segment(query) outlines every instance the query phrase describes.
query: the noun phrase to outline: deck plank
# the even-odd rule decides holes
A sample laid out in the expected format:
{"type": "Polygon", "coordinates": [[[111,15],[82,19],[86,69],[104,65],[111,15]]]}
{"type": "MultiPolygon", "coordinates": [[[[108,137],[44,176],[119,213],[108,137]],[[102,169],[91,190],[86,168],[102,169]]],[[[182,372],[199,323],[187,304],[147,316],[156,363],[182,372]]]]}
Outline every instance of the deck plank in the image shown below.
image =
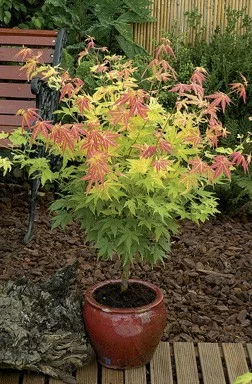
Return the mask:
{"type": "Polygon", "coordinates": [[[77,384],[97,384],[98,382],[98,365],[94,358],[91,363],[77,370],[76,376],[76,380],[77,384]]]}
{"type": "Polygon", "coordinates": [[[185,343],[181,342],[175,342],[174,345],[174,350],[175,360],[177,379],[177,384],[199,384],[197,365],[195,353],[194,348],[194,344],[189,342],[185,343]]]}
{"type": "Polygon", "coordinates": [[[45,382],[45,376],[42,374],[32,372],[28,372],[28,373],[24,375],[23,382],[23,384],[44,384],[45,382]]]}
{"type": "Polygon", "coordinates": [[[235,379],[248,371],[248,367],[247,365],[246,358],[244,350],[243,345],[239,343],[223,343],[222,346],[228,374],[230,384],[232,384],[235,379]]]}
{"type": "Polygon", "coordinates": [[[19,379],[20,373],[17,371],[11,371],[11,372],[7,370],[1,370],[0,373],[0,383],[3,384],[17,384],[19,383],[19,379]]]}
{"type": "MultiPolygon", "coordinates": [[[[176,372],[177,379],[173,379],[171,356],[171,344],[165,342],[161,342],[158,347],[150,364],[150,384],[173,384],[175,380],[177,384],[197,384],[201,383],[208,384],[232,384],[237,377],[248,371],[248,365],[252,365],[252,343],[248,343],[245,347],[240,343],[225,343],[220,346],[216,343],[198,343],[197,349],[193,343],[184,342],[174,343],[174,352],[176,372]],[[199,357],[202,375],[202,379],[199,379],[197,365],[196,356],[199,357]],[[227,367],[227,375],[226,380],[223,366],[227,367]]],[[[109,369],[101,366],[101,372],[97,363],[94,359],[90,364],[77,370],[76,377],[77,384],[97,384],[99,379],[101,384],[147,384],[147,368],[143,367],[124,371],[109,369]]],[[[0,384],[63,384],[63,381],[51,378],[48,380],[44,375],[32,372],[27,373],[11,370],[0,370],[0,384]]]]}
{"type": "Polygon", "coordinates": [[[218,344],[216,343],[199,343],[198,346],[200,362],[201,367],[202,371],[204,384],[226,384],[224,373],[222,365],[221,356],[218,344]]]}
{"type": "Polygon", "coordinates": [[[120,370],[116,370],[105,368],[107,367],[102,367],[102,384],[124,384],[124,372],[120,370]]]}
{"type": "Polygon", "coordinates": [[[127,384],[145,384],[147,383],[146,378],[146,366],[138,368],[126,370],[124,374],[125,375],[125,379],[124,383],[127,384]]]}
{"type": "Polygon", "coordinates": [[[165,342],[161,342],[158,347],[150,363],[150,368],[151,384],[173,384],[173,380],[171,360],[171,356],[169,343],[165,342]]]}
{"type": "Polygon", "coordinates": [[[247,349],[249,357],[250,363],[252,366],[252,343],[248,343],[250,344],[247,344],[247,349]]]}

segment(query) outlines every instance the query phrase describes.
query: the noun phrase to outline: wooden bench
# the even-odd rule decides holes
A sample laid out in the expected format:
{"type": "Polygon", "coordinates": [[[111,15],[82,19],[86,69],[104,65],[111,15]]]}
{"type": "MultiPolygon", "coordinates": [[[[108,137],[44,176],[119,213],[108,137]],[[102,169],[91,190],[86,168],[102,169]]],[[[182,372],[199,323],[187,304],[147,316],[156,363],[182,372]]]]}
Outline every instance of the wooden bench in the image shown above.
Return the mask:
{"type": "MultiPolygon", "coordinates": [[[[21,125],[21,116],[16,116],[16,112],[20,109],[37,108],[42,119],[49,120],[54,120],[53,112],[57,109],[59,96],[58,93],[50,89],[39,79],[33,79],[29,84],[26,79],[26,72],[20,69],[23,63],[22,58],[16,56],[24,46],[32,49],[35,54],[42,51],[42,58],[44,62],[55,66],[59,64],[61,60],[62,50],[66,40],[66,32],[63,28],[59,31],[43,30],[28,30],[0,28],[0,131],[9,133],[21,125]]],[[[28,243],[33,236],[34,219],[37,193],[40,185],[40,179],[31,180],[31,192],[29,222],[28,230],[24,238],[24,243],[28,243]]],[[[8,140],[1,140],[0,145],[1,148],[8,147],[8,140]]]]}
{"type": "MultiPolygon", "coordinates": [[[[252,368],[252,344],[230,343],[224,343],[220,345],[216,343],[201,343],[195,344],[188,342],[180,342],[172,344],[161,342],[150,364],[145,367],[123,371],[112,370],[99,366],[95,360],[89,365],[78,370],[75,376],[77,384],[185,384],[232,384],[237,377],[245,373],[252,368]]],[[[46,377],[40,374],[14,371],[7,371],[2,370],[0,373],[0,384],[64,384],[63,381],[46,377]]]]}

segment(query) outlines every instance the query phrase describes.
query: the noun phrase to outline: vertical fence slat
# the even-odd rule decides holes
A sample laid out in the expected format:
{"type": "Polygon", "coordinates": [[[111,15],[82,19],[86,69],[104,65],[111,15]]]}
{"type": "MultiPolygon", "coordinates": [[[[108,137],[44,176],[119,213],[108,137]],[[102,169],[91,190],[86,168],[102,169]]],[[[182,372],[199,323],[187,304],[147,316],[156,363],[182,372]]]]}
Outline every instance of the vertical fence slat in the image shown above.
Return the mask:
{"type": "MultiPolygon", "coordinates": [[[[163,34],[168,34],[175,22],[177,23],[178,31],[180,32],[184,32],[188,30],[188,22],[186,21],[185,12],[189,11],[190,12],[197,8],[202,16],[201,25],[206,27],[205,39],[208,41],[218,25],[223,30],[226,25],[226,9],[229,5],[233,9],[240,10],[247,6],[247,14],[252,17],[252,0],[169,0],[153,0],[152,9],[152,14],[156,19],[156,21],[152,23],[146,23],[134,26],[134,40],[148,51],[153,54],[154,44],[155,41],[159,41],[163,34]]],[[[194,35],[192,29],[190,29],[186,42],[192,41],[194,35]]]]}

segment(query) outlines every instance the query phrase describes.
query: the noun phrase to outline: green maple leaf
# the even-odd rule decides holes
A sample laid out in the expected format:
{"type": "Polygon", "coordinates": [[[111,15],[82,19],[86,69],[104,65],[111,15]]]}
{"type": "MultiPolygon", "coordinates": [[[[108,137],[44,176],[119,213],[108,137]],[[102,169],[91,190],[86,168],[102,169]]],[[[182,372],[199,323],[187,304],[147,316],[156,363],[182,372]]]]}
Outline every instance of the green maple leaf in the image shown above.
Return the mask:
{"type": "Polygon", "coordinates": [[[133,199],[126,201],[124,205],[124,207],[128,207],[132,215],[135,215],[136,211],[136,205],[134,199],[133,199]]]}
{"type": "Polygon", "coordinates": [[[3,175],[5,176],[7,172],[11,170],[13,163],[6,157],[4,158],[0,157],[0,168],[3,168],[3,175]]]}
{"type": "Polygon", "coordinates": [[[252,379],[252,373],[250,372],[248,372],[243,375],[238,377],[233,384],[250,384],[252,379]]]}

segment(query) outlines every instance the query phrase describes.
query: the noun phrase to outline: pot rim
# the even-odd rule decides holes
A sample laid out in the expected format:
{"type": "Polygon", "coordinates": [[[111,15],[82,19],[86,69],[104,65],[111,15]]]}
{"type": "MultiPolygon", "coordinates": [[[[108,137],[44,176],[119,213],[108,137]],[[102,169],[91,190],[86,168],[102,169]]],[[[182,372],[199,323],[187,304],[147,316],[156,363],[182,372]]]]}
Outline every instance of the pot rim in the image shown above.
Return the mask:
{"type": "Polygon", "coordinates": [[[156,298],[150,303],[146,305],[132,308],[125,308],[111,307],[103,305],[99,303],[95,300],[93,296],[95,291],[101,287],[106,285],[113,284],[117,284],[121,282],[121,279],[113,279],[109,280],[106,280],[95,284],[87,289],[84,295],[85,296],[85,300],[89,302],[92,306],[101,311],[111,313],[111,312],[116,313],[126,314],[133,313],[139,313],[143,312],[148,311],[159,305],[163,300],[164,296],[160,288],[154,284],[149,282],[138,279],[128,279],[129,283],[134,283],[141,284],[146,286],[155,292],[156,298]]]}

